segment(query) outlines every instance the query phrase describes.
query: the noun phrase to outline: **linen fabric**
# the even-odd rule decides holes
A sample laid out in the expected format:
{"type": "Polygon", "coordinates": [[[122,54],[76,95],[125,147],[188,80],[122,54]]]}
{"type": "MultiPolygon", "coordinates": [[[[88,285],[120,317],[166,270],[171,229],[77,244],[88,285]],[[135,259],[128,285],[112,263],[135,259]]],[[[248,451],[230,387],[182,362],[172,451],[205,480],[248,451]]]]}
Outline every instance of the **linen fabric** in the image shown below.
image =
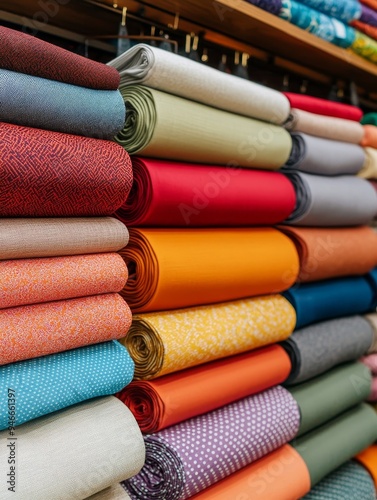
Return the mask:
{"type": "Polygon", "coordinates": [[[375,486],[377,489],[377,444],[373,444],[361,452],[354,458],[366,468],[371,475],[374,481],[375,486]]]}
{"type": "Polygon", "coordinates": [[[131,323],[131,312],[124,300],[117,293],[108,293],[101,295],[11,308],[0,310],[0,326],[2,334],[0,340],[0,365],[51,354],[83,346],[120,338],[126,335],[131,323]]]}
{"type": "Polygon", "coordinates": [[[377,42],[365,34],[355,30],[355,38],[350,49],[354,52],[365,59],[366,59],[375,64],[377,64],[377,42]]]}
{"type": "MultiPolygon", "coordinates": [[[[121,85],[120,89],[126,105],[127,112],[124,129],[114,138],[131,154],[142,154],[143,156],[190,162],[198,162],[206,164],[228,165],[270,169],[276,169],[282,166],[288,158],[291,148],[291,137],[284,128],[275,125],[214,108],[170,94],[142,86],[121,85]]],[[[184,59],[184,65],[188,60],[184,59]]]]}
{"type": "Polygon", "coordinates": [[[107,217],[82,218],[0,218],[0,260],[47,257],[108,252],[116,252],[128,244],[129,234],[126,226],[115,218],[107,217]]]}
{"type": "Polygon", "coordinates": [[[184,500],[217,482],[281,446],[294,437],[298,429],[300,416],[297,405],[291,395],[283,387],[278,386],[260,394],[241,400],[207,414],[186,421],[145,438],[146,452],[146,464],[139,474],[124,483],[132,499],[147,498],[177,500],[184,500]]]}
{"type": "Polygon", "coordinates": [[[118,90],[95,90],[24,74],[14,72],[0,68],[0,99],[2,104],[0,111],[0,120],[7,122],[25,126],[104,139],[112,139],[123,127],[125,119],[125,110],[123,98],[118,90]]]}
{"type": "Polygon", "coordinates": [[[0,217],[45,217],[110,215],[125,202],[131,188],[132,180],[132,167],[130,159],[126,151],[114,142],[36,129],[0,122],[0,166],[1,170],[0,217]]]}
{"type": "Polygon", "coordinates": [[[269,122],[281,124],[288,118],[289,110],[289,104],[287,98],[279,92],[255,83],[220,71],[200,63],[161,49],[143,44],[138,44],[108,63],[119,71],[121,76],[121,88],[130,85],[139,84],[168,93],[236,114],[243,115],[269,122]]]}
{"type": "Polygon", "coordinates": [[[295,192],[289,180],[282,173],[191,164],[176,163],[159,160],[132,158],[134,180],[130,195],[125,203],[117,212],[117,217],[130,226],[182,226],[230,226],[273,225],[283,220],[293,212],[296,200],[295,192]]]}
{"type": "Polygon", "coordinates": [[[363,178],[370,179],[377,179],[377,150],[373,148],[367,147],[364,148],[365,154],[365,161],[363,167],[358,174],[358,176],[363,178]]]}
{"type": "Polygon", "coordinates": [[[190,229],[140,229],[130,228],[130,244],[120,253],[125,260],[130,272],[128,282],[121,293],[130,306],[133,312],[157,311],[220,302],[285,290],[295,282],[300,268],[296,248],[289,238],[277,230],[270,228],[190,229]],[[231,266],[223,265],[229,261],[233,262],[231,266]]]}
{"type": "MultiPolygon", "coordinates": [[[[6,499],[11,498],[40,500],[59,499],[81,500],[107,487],[116,482],[132,476],[139,472],[144,463],[145,451],[143,439],[136,422],[128,408],[113,396],[109,396],[86,402],[41,418],[23,425],[15,430],[17,464],[16,495],[5,487],[2,498],[6,499]],[[46,463],[50,472],[46,475],[46,463]]],[[[3,445],[0,450],[1,464],[1,471],[4,477],[9,468],[7,461],[10,449],[3,445]]],[[[9,433],[7,429],[0,434],[0,441],[9,443],[9,433]]]]}
{"type": "Polygon", "coordinates": [[[132,324],[126,338],[121,341],[127,348],[135,363],[135,379],[151,379],[228,356],[241,353],[286,339],[293,331],[296,319],[294,309],[286,299],[279,295],[270,295],[262,297],[242,300],[214,305],[190,308],[179,310],[134,315],[132,324]]]}
{"type": "Polygon", "coordinates": [[[323,13],[327,15],[331,18],[337,19],[345,23],[345,24],[349,24],[353,19],[359,19],[362,14],[363,9],[361,5],[358,1],[352,0],[341,0],[343,1],[335,0],[298,0],[298,4],[299,3],[323,13]]]}
{"type": "Polygon", "coordinates": [[[117,484],[105,489],[98,493],[87,498],[87,500],[131,500],[128,494],[122,485],[119,483],[117,484]]]}
{"type": "Polygon", "coordinates": [[[0,37],[1,41],[0,54],[1,68],[37,76],[48,79],[96,89],[115,90],[119,87],[120,75],[115,69],[76,54],[22,32],[0,26],[0,37]]]}
{"type": "Polygon", "coordinates": [[[370,147],[376,149],[377,149],[377,128],[375,125],[367,124],[363,126],[363,133],[364,131],[363,137],[360,143],[363,147],[370,147]]]}
{"type": "Polygon", "coordinates": [[[284,223],[302,226],[321,226],[325,227],[336,226],[355,226],[369,223],[377,213],[377,200],[376,191],[367,180],[348,175],[329,177],[292,171],[286,174],[295,188],[297,200],[295,211],[284,223]]]}
{"type": "Polygon", "coordinates": [[[361,10],[360,21],[375,27],[377,27],[377,12],[371,8],[365,5],[361,5],[361,10]]]}
{"type": "Polygon", "coordinates": [[[132,411],[143,433],[152,433],[193,417],[206,413],[215,409],[264,390],[283,382],[289,375],[291,368],[290,359],[282,347],[275,345],[266,348],[217,361],[169,375],[160,377],[153,381],[133,381],[117,395],[132,411]]]}

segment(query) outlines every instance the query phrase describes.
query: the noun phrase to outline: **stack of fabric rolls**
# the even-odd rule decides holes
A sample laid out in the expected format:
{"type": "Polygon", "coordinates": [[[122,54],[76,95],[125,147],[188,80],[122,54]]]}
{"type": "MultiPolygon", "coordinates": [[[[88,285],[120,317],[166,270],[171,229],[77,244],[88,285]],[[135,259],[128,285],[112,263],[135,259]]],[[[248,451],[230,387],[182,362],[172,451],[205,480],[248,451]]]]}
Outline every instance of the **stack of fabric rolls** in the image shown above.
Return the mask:
{"type": "Polygon", "coordinates": [[[65,498],[80,500],[138,472],[144,463],[145,449],[140,429],[130,411],[113,396],[133,379],[134,364],[125,347],[116,340],[126,335],[131,323],[131,311],[119,293],[127,281],[127,267],[118,252],[127,244],[129,236],[126,227],[110,215],[126,201],[132,182],[132,170],[129,156],[120,145],[97,137],[109,138],[122,126],[125,112],[122,99],[118,91],[119,75],[111,68],[87,60],[24,34],[0,27],[0,103],[1,170],[0,195],[0,394],[0,439],[0,471],[7,484],[2,487],[1,498],[31,498],[38,500],[65,498]]]}

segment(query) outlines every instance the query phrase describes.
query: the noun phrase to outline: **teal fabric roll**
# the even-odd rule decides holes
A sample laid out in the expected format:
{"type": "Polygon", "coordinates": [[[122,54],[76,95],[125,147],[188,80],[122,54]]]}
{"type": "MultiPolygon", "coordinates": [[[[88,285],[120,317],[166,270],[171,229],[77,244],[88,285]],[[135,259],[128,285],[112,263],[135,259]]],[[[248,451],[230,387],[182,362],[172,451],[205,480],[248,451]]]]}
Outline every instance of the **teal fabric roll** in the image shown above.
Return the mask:
{"type": "Polygon", "coordinates": [[[357,0],[297,0],[299,3],[323,13],[330,17],[335,18],[347,24],[351,22],[360,18],[362,10],[361,5],[357,0]]]}

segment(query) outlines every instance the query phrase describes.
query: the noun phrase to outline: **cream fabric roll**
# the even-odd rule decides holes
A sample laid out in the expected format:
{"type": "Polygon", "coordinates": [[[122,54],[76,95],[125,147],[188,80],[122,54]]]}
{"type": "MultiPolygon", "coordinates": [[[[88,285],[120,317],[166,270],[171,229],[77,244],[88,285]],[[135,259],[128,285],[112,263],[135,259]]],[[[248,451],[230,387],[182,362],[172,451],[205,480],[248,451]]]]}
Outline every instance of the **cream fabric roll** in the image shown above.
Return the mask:
{"type": "Polygon", "coordinates": [[[377,313],[371,313],[364,316],[372,326],[373,330],[373,341],[371,346],[368,352],[368,354],[372,354],[377,353],[377,313]]]}
{"type": "Polygon", "coordinates": [[[86,500],[131,500],[131,498],[120,483],[115,485],[87,498],[86,500]]]}
{"type": "Polygon", "coordinates": [[[145,452],[144,441],[139,428],[131,412],[123,403],[113,396],[89,401],[35,420],[16,428],[12,437],[7,430],[0,432],[0,475],[3,479],[1,487],[1,499],[32,500],[82,500],[116,483],[136,475],[141,469],[145,460],[145,452]],[[7,462],[13,450],[16,460],[15,471],[15,493],[8,489],[13,484],[5,484],[11,465],[7,462]],[[9,447],[13,443],[14,449],[9,447]]]}
{"type": "Polygon", "coordinates": [[[278,124],[282,124],[288,117],[290,110],[290,105],[286,96],[279,92],[263,86],[232,75],[227,74],[210,67],[170,52],[140,43],[107,64],[114,67],[121,73],[121,85],[143,84],[149,87],[234,113],[251,117],[278,124]]]}
{"type": "Polygon", "coordinates": [[[363,167],[357,176],[364,178],[369,179],[377,179],[377,150],[370,147],[363,148],[366,156],[363,167]]]}

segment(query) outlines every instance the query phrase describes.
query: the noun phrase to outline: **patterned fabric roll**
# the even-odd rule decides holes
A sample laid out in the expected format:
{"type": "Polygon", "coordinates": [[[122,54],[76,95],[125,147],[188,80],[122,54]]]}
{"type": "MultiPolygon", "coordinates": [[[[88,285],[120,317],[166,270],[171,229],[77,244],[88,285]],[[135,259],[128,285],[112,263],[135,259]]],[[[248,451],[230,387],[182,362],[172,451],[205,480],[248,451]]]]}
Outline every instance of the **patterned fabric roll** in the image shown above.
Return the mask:
{"type": "Polygon", "coordinates": [[[298,0],[298,2],[327,15],[331,18],[335,18],[347,24],[356,19],[359,19],[362,13],[362,7],[358,1],[352,0],[298,0]]]}
{"type": "Polygon", "coordinates": [[[377,12],[371,8],[365,5],[361,5],[361,10],[360,21],[367,24],[371,26],[377,27],[377,12]]]}
{"type": "Polygon", "coordinates": [[[377,64],[377,42],[368,36],[355,30],[355,38],[350,49],[357,54],[375,64],[377,64]]]}
{"type": "Polygon", "coordinates": [[[279,15],[279,13],[282,7],[282,0],[245,0],[252,4],[258,7],[271,13],[272,14],[279,15]]]}

